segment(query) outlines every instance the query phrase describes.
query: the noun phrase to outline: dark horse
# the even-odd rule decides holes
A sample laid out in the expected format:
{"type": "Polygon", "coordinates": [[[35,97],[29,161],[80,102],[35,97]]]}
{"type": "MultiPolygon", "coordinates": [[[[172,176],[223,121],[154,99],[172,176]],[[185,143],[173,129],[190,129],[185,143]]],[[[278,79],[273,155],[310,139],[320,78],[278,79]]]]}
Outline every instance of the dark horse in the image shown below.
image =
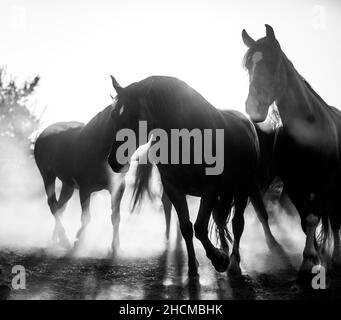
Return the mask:
{"type": "MultiPolygon", "coordinates": [[[[109,191],[111,195],[112,220],[113,228],[112,255],[116,255],[119,244],[120,203],[125,187],[124,179],[125,173],[114,174],[109,167],[107,160],[113,144],[115,119],[111,116],[116,105],[112,104],[100,112],[85,125],[79,122],[63,122],[53,124],[43,131],[36,141],[34,152],[35,159],[43,179],[48,199],[48,204],[55,219],[55,226],[53,234],[53,240],[69,250],[71,246],[61,222],[61,217],[68,201],[71,197],[75,188],[79,189],[80,200],[82,211],[81,224],[74,247],[75,250],[83,240],[86,227],[90,220],[89,206],[91,193],[105,189],[109,191]],[[58,177],[62,183],[61,193],[57,201],[55,191],[55,181],[58,177]]],[[[162,198],[166,219],[166,235],[168,239],[171,208],[171,203],[164,193],[162,198]]]]}
{"type": "MultiPolygon", "coordinates": [[[[139,123],[146,120],[149,134],[161,129],[165,132],[167,137],[171,137],[173,130],[185,130],[202,134],[208,129],[213,130],[222,129],[224,139],[216,147],[222,151],[224,170],[218,175],[208,175],[204,172],[207,164],[202,153],[198,162],[193,162],[194,147],[192,143],[186,145],[193,161],[174,165],[171,161],[173,152],[179,151],[169,142],[165,148],[169,156],[166,162],[156,163],[159,170],[164,188],[176,210],[179,220],[181,231],[186,243],[188,258],[188,272],[190,276],[197,276],[197,264],[193,244],[193,228],[189,215],[186,199],[186,194],[201,197],[199,212],[194,226],[195,236],[200,240],[204,247],[207,255],[216,269],[221,272],[226,270],[229,264],[226,225],[232,203],[235,207],[235,212],[232,224],[235,238],[231,260],[239,265],[239,252],[240,228],[243,224],[243,215],[249,194],[254,194],[257,189],[255,181],[255,174],[258,167],[259,155],[259,147],[257,135],[253,124],[240,113],[233,111],[219,111],[203,98],[200,94],[183,82],[175,78],[160,76],[153,76],[123,88],[116,82],[115,88],[117,92],[116,105],[111,116],[116,119],[115,131],[120,133],[122,129],[131,130],[135,135],[136,141],[140,141],[139,123]],[[218,227],[222,250],[215,249],[208,236],[208,225],[212,210],[214,220],[218,227]]],[[[111,153],[109,157],[109,164],[115,172],[119,172],[124,164],[117,159],[121,156],[115,152],[122,143],[116,139],[111,153]]],[[[212,146],[217,138],[212,134],[208,144],[212,146]]],[[[137,186],[136,198],[144,189],[137,186]]],[[[263,220],[267,226],[267,215],[265,209],[262,213],[266,216],[263,220]]],[[[183,142],[180,155],[186,152],[183,147],[183,142]]],[[[202,147],[207,143],[200,141],[202,147]]]]}
{"type": "Polygon", "coordinates": [[[300,215],[303,230],[306,234],[306,241],[300,275],[306,275],[311,272],[313,265],[318,264],[318,255],[315,235],[319,220],[322,222],[321,246],[323,250],[330,235],[329,220],[332,228],[334,239],[333,262],[339,265],[341,261],[339,232],[341,220],[339,195],[341,190],[340,162],[341,134],[341,112],[335,108],[328,105],[312,88],[309,84],[296,70],[281,48],[276,38],[272,27],[266,24],[266,36],[256,41],[243,30],[242,35],[243,41],[249,48],[244,59],[250,78],[249,91],[246,103],[246,111],[254,122],[261,122],[265,120],[270,105],[275,102],[283,124],[275,146],[275,170],[277,174],[283,181],[285,189],[300,215]]]}

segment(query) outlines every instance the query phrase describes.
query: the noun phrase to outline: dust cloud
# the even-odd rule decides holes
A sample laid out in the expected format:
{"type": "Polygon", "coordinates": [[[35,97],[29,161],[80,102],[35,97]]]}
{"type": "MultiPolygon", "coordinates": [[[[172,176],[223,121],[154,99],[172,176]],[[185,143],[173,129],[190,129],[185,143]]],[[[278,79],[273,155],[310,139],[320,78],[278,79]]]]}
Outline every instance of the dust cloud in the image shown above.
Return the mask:
{"type": "MultiPolygon", "coordinates": [[[[42,250],[46,256],[61,257],[68,255],[65,251],[52,245],[51,240],[54,223],[54,219],[48,207],[42,179],[32,156],[28,155],[22,148],[7,141],[1,143],[0,190],[0,250],[27,253],[42,250]]],[[[120,258],[138,263],[139,259],[153,259],[163,254],[166,248],[170,248],[165,258],[172,272],[171,266],[176,264],[179,259],[185,266],[187,259],[183,241],[179,233],[176,215],[173,208],[172,214],[171,235],[168,243],[165,237],[165,219],[160,199],[161,189],[159,178],[154,169],[154,176],[152,186],[153,192],[156,196],[153,202],[146,197],[138,213],[130,214],[133,174],[129,171],[127,175],[127,187],[121,205],[120,244],[120,258]]],[[[112,233],[110,197],[108,192],[102,191],[92,195],[90,208],[91,212],[91,221],[86,232],[85,243],[76,257],[91,259],[103,259],[107,257],[111,245],[112,233]]],[[[244,233],[241,242],[241,266],[244,273],[275,271],[284,267],[270,254],[266,245],[263,231],[252,206],[248,206],[245,215],[246,220],[244,233]]],[[[288,214],[274,202],[269,204],[270,224],[276,239],[281,243],[288,254],[293,257],[293,264],[297,267],[305,240],[301,230],[298,216],[288,214]]],[[[80,223],[81,211],[79,201],[78,192],[76,191],[69,202],[62,219],[63,224],[70,240],[74,242],[80,223]]],[[[200,278],[200,283],[205,286],[216,280],[214,270],[206,258],[202,245],[198,240],[194,239],[195,246],[200,264],[200,273],[208,275],[200,278]]],[[[199,204],[198,198],[188,197],[192,223],[194,223],[199,204]]],[[[113,297],[112,288],[108,287],[105,291],[100,291],[94,298],[113,297]]],[[[163,282],[163,286],[170,286],[174,281],[174,275],[169,277],[166,272],[163,282]]],[[[180,284],[186,281],[186,271],[179,273],[180,284]]],[[[57,193],[60,189],[60,182],[56,183],[57,193]]],[[[138,295],[139,290],[134,290],[134,296],[138,295]]],[[[115,289],[116,294],[124,291],[115,289]]],[[[49,296],[48,291],[43,294],[49,296]]],[[[209,294],[205,297],[210,298],[209,294]]]]}

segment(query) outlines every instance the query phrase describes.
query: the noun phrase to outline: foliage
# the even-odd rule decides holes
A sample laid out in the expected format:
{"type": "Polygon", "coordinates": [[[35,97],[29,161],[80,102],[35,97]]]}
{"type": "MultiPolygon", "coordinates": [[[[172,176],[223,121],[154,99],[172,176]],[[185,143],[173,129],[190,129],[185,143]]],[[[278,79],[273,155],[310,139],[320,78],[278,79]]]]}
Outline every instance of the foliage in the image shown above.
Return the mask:
{"type": "Polygon", "coordinates": [[[31,80],[26,80],[23,84],[19,85],[13,78],[7,76],[6,67],[0,67],[0,138],[10,138],[15,139],[16,143],[30,144],[33,133],[37,130],[39,123],[39,118],[35,115],[33,110],[29,108],[30,102],[30,98],[35,91],[39,83],[40,77],[36,76],[31,80]]]}

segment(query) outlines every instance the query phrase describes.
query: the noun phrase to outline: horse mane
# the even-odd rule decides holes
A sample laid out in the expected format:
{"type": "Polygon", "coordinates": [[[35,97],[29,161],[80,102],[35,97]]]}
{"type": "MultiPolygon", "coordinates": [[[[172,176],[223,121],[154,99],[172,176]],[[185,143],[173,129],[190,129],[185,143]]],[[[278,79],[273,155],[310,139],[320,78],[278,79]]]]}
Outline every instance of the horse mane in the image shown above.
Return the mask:
{"type": "Polygon", "coordinates": [[[111,104],[99,112],[87,122],[83,128],[84,131],[91,130],[98,130],[99,127],[101,127],[101,124],[105,123],[110,116],[111,112],[112,111],[114,107],[113,104],[111,104]]]}
{"type": "Polygon", "coordinates": [[[148,97],[148,100],[159,109],[163,109],[169,111],[170,107],[176,112],[180,112],[185,104],[187,108],[193,108],[194,111],[199,109],[203,112],[220,112],[198,92],[193,88],[183,81],[175,77],[163,76],[154,75],[138,82],[133,83],[120,92],[117,96],[118,100],[123,99],[126,97],[148,97]],[[179,94],[180,91],[184,94],[179,94]],[[190,97],[190,100],[185,98],[190,97]]]}

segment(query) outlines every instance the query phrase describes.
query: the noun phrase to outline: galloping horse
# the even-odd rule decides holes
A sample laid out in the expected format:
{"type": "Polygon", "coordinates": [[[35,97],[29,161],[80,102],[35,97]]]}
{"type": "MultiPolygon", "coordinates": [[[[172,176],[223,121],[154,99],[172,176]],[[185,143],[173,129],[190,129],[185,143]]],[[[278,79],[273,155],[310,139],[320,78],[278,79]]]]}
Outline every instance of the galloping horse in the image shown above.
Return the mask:
{"type": "Polygon", "coordinates": [[[302,227],[306,235],[306,240],[299,277],[311,273],[312,266],[318,263],[318,256],[315,243],[315,234],[319,221],[322,220],[322,239],[321,245],[323,248],[330,235],[328,220],[330,220],[334,238],[333,262],[340,265],[341,261],[340,242],[339,233],[341,220],[339,195],[341,190],[340,161],[339,157],[341,145],[341,112],[335,108],[328,105],[312,88],[309,84],[296,70],[291,62],[283,52],[271,26],[266,25],[266,36],[256,41],[243,30],[242,37],[248,49],[243,62],[249,73],[250,80],[248,96],[246,102],[246,111],[254,122],[261,122],[265,120],[270,104],[276,103],[283,125],[275,146],[275,171],[282,180],[287,193],[300,214],[302,227]]]}
{"type": "MultiPolygon", "coordinates": [[[[193,159],[194,149],[192,142],[185,148],[174,147],[170,142],[162,151],[167,151],[167,161],[157,163],[163,185],[166,192],[177,212],[181,231],[186,243],[188,258],[188,276],[197,276],[197,264],[193,244],[193,228],[189,215],[186,199],[186,194],[201,197],[200,207],[194,227],[195,235],[202,243],[207,256],[218,271],[223,272],[228,268],[229,258],[226,251],[227,247],[226,221],[230,212],[232,201],[235,206],[235,214],[233,220],[233,231],[235,235],[235,240],[231,260],[239,265],[239,253],[240,227],[243,223],[242,218],[249,194],[253,193],[256,188],[255,181],[255,174],[258,166],[259,154],[258,138],[254,127],[250,121],[240,113],[232,111],[219,111],[208,102],[196,91],[183,82],[175,78],[160,76],[153,76],[123,88],[115,81],[115,88],[117,92],[116,103],[112,117],[116,119],[116,132],[126,129],[135,134],[136,140],[140,144],[140,135],[139,125],[141,121],[147,121],[149,135],[159,129],[166,131],[166,136],[171,137],[174,130],[181,130],[204,135],[205,130],[211,130],[222,129],[224,139],[217,146],[223,153],[224,170],[220,173],[215,175],[206,175],[205,170],[207,163],[202,153],[195,163],[193,159]],[[219,234],[223,251],[219,250],[213,246],[208,236],[208,225],[212,210],[214,219],[219,229],[219,234]],[[170,161],[174,153],[179,152],[180,156],[187,151],[193,161],[185,163],[175,164],[170,161]]],[[[123,144],[116,139],[109,160],[109,164],[115,172],[119,172],[123,165],[115,151],[123,144]]],[[[208,144],[212,146],[217,138],[212,134],[208,144]]],[[[136,199],[143,188],[137,186],[135,195],[136,199]]]]}
{"type": "MultiPolygon", "coordinates": [[[[112,147],[115,131],[115,120],[112,116],[115,105],[111,104],[100,112],[85,125],[79,122],[62,122],[53,124],[44,130],[36,140],[34,152],[35,159],[43,179],[50,209],[55,219],[55,225],[53,235],[53,241],[68,249],[72,248],[61,222],[61,217],[68,201],[71,197],[75,188],[79,189],[80,200],[82,211],[81,226],[77,234],[77,239],[74,245],[75,251],[84,239],[84,232],[90,220],[89,206],[91,193],[105,189],[110,192],[112,213],[111,219],[113,226],[112,255],[116,255],[119,243],[120,204],[125,187],[124,179],[125,173],[113,174],[107,162],[112,147]],[[60,195],[57,202],[55,191],[55,181],[57,177],[61,180],[62,186],[60,195]]],[[[167,196],[163,194],[162,199],[166,220],[166,236],[169,237],[169,229],[171,209],[171,204],[167,196]]]]}

